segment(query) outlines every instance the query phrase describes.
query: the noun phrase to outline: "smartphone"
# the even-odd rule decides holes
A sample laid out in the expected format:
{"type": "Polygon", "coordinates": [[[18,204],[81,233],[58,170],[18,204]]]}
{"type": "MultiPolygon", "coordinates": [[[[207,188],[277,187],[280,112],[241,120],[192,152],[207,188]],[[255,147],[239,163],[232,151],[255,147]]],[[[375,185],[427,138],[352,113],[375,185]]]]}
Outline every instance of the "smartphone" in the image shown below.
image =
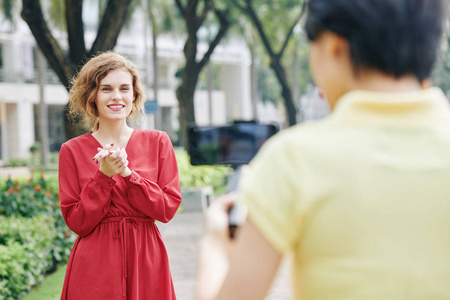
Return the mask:
{"type": "MultiPolygon", "coordinates": [[[[268,139],[279,131],[278,127],[273,124],[262,124],[255,122],[243,122],[237,121],[230,125],[217,127],[209,126],[199,127],[194,124],[189,124],[187,129],[188,143],[188,151],[192,165],[233,165],[234,171],[228,180],[228,192],[237,191],[241,170],[241,166],[249,163],[264,143],[268,139]]],[[[228,212],[229,230],[230,237],[234,239],[237,229],[245,222],[246,216],[246,211],[242,206],[237,203],[232,206],[228,212]]]]}
{"type": "Polygon", "coordinates": [[[262,124],[254,122],[234,122],[233,124],[225,126],[215,127],[211,126],[199,127],[192,124],[188,126],[188,151],[192,165],[230,165],[237,166],[249,163],[266,140],[278,132],[278,127],[273,124],[262,124]]]}
{"type": "Polygon", "coordinates": [[[228,213],[228,217],[229,235],[231,239],[234,239],[236,235],[238,228],[244,224],[246,219],[246,215],[247,215],[246,211],[240,204],[236,203],[229,209],[228,213]]]}
{"type": "MultiPolygon", "coordinates": [[[[237,202],[228,210],[228,213],[229,235],[231,239],[235,238],[236,232],[239,227],[245,223],[247,213],[245,208],[237,202]]],[[[238,187],[239,182],[242,172],[242,166],[237,166],[228,179],[227,192],[238,192],[238,187]]]]}

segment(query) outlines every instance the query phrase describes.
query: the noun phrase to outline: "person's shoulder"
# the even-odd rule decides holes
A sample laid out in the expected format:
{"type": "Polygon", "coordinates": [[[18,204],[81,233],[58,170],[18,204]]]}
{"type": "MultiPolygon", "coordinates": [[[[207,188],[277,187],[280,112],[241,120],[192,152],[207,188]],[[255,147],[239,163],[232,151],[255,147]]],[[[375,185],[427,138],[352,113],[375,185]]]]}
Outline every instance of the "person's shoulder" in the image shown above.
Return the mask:
{"type": "Polygon", "coordinates": [[[271,143],[283,146],[307,142],[313,139],[320,139],[324,138],[324,134],[328,132],[331,127],[327,119],[324,119],[316,121],[310,121],[306,123],[303,123],[292,126],[281,131],[272,138],[270,139],[271,143]]]}
{"type": "Polygon", "coordinates": [[[327,120],[324,119],[316,121],[312,121],[295,125],[282,130],[265,142],[263,146],[258,153],[257,157],[261,158],[262,157],[269,159],[273,158],[274,156],[278,157],[282,160],[289,160],[301,154],[306,149],[315,149],[327,143],[328,138],[330,134],[330,126],[327,120]]]}

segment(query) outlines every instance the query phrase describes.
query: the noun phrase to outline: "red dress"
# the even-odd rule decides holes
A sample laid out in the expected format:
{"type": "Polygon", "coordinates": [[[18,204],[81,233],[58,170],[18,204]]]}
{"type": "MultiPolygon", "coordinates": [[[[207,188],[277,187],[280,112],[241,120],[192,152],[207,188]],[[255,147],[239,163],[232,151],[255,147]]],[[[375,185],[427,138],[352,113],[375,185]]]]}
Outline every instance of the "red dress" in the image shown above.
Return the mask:
{"type": "Polygon", "coordinates": [[[169,300],[176,299],[169,267],[168,258],[165,247],[155,221],[167,222],[173,218],[181,202],[181,196],[177,164],[172,145],[166,133],[158,131],[139,130],[135,129],[126,147],[131,175],[124,178],[117,174],[111,178],[98,171],[98,165],[92,159],[101,145],[91,134],[84,134],[63,144],[60,152],[59,171],[60,196],[62,213],[69,228],[79,236],[73,247],[68,264],[61,299],[76,300],[89,300],[142,299],[169,300]]]}

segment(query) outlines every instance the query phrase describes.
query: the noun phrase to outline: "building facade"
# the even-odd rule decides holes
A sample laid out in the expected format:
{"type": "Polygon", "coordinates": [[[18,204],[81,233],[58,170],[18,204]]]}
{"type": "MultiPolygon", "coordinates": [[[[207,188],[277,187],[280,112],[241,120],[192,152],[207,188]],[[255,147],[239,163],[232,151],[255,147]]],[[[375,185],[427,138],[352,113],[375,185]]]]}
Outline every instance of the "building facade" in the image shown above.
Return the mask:
{"type": "MultiPolygon", "coordinates": [[[[34,39],[26,23],[18,18],[14,29],[4,22],[0,23],[0,163],[4,163],[10,158],[26,158],[30,156],[30,148],[36,141],[40,141],[37,121],[40,107],[40,91],[38,81],[39,77],[37,63],[38,55],[34,39]]],[[[166,130],[174,141],[180,129],[178,119],[178,102],[174,91],[180,83],[177,73],[184,65],[183,47],[185,39],[168,35],[158,37],[157,49],[158,87],[158,99],[154,99],[154,91],[150,88],[152,84],[152,65],[149,58],[154,50],[151,44],[148,25],[141,11],[137,10],[134,14],[131,23],[122,29],[115,51],[127,56],[139,67],[142,78],[146,81],[147,99],[157,101],[157,112],[140,116],[133,125],[141,128],[166,130]]],[[[195,117],[198,125],[222,125],[234,119],[253,119],[250,86],[250,55],[244,41],[230,38],[217,47],[211,59],[211,69],[215,75],[213,83],[207,84],[207,78],[200,81],[195,96],[195,117]]],[[[66,141],[63,124],[64,108],[68,101],[68,93],[48,65],[45,69],[44,101],[48,114],[49,147],[51,151],[58,151],[61,144],[66,141]]],[[[98,11],[96,6],[86,2],[84,16],[86,35],[86,43],[89,48],[95,37],[98,11]]],[[[64,48],[66,39],[64,32],[56,32],[55,36],[64,48]]],[[[206,45],[200,45],[199,50],[200,55],[206,51],[206,45]]]]}

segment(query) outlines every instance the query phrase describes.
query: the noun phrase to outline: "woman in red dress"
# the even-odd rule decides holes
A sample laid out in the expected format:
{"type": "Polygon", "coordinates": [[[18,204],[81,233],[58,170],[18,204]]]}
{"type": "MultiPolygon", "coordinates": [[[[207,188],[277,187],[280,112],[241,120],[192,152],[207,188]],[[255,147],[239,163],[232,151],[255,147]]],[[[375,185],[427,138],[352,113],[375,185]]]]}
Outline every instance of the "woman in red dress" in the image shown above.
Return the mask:
{"type": "Polygon", "coordinates": [[[63,144],[60,151],[59,172],[60,193],[62,214],[69,228],[79,236],[72,250],[67,269],[61,299],[87,300],[142,299],[168,300],[176,299],[173,287],[166,250],[155,221],[168,222],[175,214],[181,202],[178,170],[172,144],[166,133],[158,131],[132,129],[126,124],[127,117],[141,110],[143,99],[143,88],[134,65],[127,58],[112,52],[107,52],[93,58],[83,67],[74,81],[70,93],[71,112],[82,112],[87,119],[93,122],[93,132],[82,135],[63,144]]]}

